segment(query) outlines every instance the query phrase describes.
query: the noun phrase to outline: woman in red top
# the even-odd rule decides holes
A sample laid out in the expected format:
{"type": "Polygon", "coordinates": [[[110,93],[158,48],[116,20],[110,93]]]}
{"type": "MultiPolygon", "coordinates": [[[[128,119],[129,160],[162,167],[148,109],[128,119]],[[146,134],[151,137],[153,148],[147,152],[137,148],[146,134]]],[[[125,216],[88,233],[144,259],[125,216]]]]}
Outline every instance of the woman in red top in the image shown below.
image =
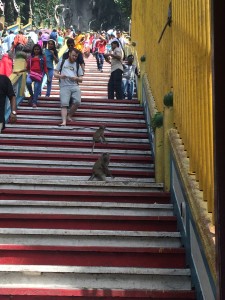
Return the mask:
{"type": "Polygon", "coordinates": [[[30,94],[30,99],[28,103],[28,104],[33,106],[33,108],[37,108],[37,102],[40,91],[41,91],[42,81],[37,81],[31,78],[30,75],[30,71],[33,71],[42,75],[42,79],[45,73],[48,77],[48,71],[46,61],[46,57],[44,56],[43,55],[41,46],[39,44],[35,44],[32,49],[31,56],[28,58],[27,63],[26,69],[23,69],[13,73],[17,73],[17,74],[21,72],[28,71],[26,82],[26,85],[28,90],[30,94]],[[34,83],[34,90],[33,92],[32,85],[33,81],[34,83]]]}

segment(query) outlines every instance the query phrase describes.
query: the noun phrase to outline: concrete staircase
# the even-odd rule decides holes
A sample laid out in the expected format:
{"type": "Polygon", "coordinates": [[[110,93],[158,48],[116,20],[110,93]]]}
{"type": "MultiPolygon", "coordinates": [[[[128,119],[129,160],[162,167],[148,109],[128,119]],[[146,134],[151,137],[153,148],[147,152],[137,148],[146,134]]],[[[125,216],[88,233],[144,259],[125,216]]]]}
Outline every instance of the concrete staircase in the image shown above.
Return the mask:
{"type": "Polygon", "coordinates": [[[46,98],[44,89],[36,110],[28,107],[26,98],[18,109],[18,121],[16,125],[8,124],[0,138],[0,259],[0,299],[14,299],[18,300],[37,299],[50,300],[61,299],[171,299],[196,299],[192,286],[190,269],[186,265],[184,249],[182,245],[169,195],[163,191],[163,185],[155,183],[154,174],[154,166],[142,108],[136,99],[119,101],[107,99],[107,83],[109,76],[109,66],[104,65],[104,73],[98,73],[94,58],[90,57],[86,62],[86,71],[82,85],[82,104],[71,123],[65,129],[57,126],[61,119],[60,114],[58,81],[54,81],[53,90],[51,98],[46,98]],[[88,181],[93,164],[102,152],[109,152],[111,156],[110,167],[115,179],[107,178],[106,182],[88,181]],[[105,135],[108,143],[96,145],[92,155],[92,134],[103,122],[106,126],[105,135]]]}

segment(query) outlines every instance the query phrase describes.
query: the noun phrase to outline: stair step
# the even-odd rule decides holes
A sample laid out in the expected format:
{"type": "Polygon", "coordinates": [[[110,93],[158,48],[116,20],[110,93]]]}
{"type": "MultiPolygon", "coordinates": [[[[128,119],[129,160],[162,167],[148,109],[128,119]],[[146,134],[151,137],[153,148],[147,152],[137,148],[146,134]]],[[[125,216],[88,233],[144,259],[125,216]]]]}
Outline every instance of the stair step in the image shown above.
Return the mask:
{"type": "MultiPolygon", "coordinates": [[[[40,152],[45,153],[55,153],[65,155],[74,153],[75,154],[82,154],[80,153],[87,154],[91,154],[91,151],[92,147],[88,148],[77,148],[69,147],[71,148],[57,147],[42,147],[34,146],[36,147],[29,146],[25,146],[21,145],[17,146],[13,145],[10,146],[6,145],[1,145],[0,153],[2,151],[7,151],[11,152],[16,151],[32,153],[36,153],[40,152]]],[[[111,149],[107,149],[107,151],[101,150],[101,151],[97,149],[97,144],[95,150],[94,148],[94,153],[99,155],[100,153],[104,152],[113,153],[114,155],[118,154],[119,155],[123,155],[127,154],[128,155],[131,159],[133,155],[151,155],[151,151],[131,150],[127,150],[117,149],[115,154],[115,150],[111,149]]]]}
{"type": "Polygon", "coordinates": [[[0,236],[1,244],[12,244],[56,246],[71,246],[88,247],[92,246],[111,247],[135,247],[139,248],[146,247],[159,247],[174,248],[181,247],[180,233],[176,232],[155,232],[137,231],[93,230],[78,230],[56,229],[43,229],[39,228],[35,229],[29,228],[0,228],[0,236]]]}
{"type": "MultiPolygon", "coordinates": [[[[1,161],[5,159],[5,158],[13,160],[25,159],[34,161],[39,160],[41,159],[42,163],[46,160],[53,160],[55,161],[57,159],[61,161],[68,161],[72,162],[74,161],[78,162],[81,161],[94,162],[98,159],[95,153],[91,154],[81,154],[75,153],[73,154],[69,153],[67,154],[63,153],[63,155],[52,153],[39,153],[41,152],[29,153],[23,152],[18,150],[17,152],[9,151],[5,152],[0,150],[0,157],[1,161]]],[[[118,155],[112,154],[110,157],[110,164],[116,163],[130,163],[135,162],[138,164],[144,164],[148,166],[153,166],[153,159],[151,156],[123,155],[118,155]]]]}
{"type": "MultiPolygon", "coordinates": [[[[82,103],[81,105],[85,103],[90,103],[95,106],[99,104],[100,105],[106,105],[106,102],[109,107],[113,106],[116,107],[124,106],[124,105],[132,107],[139,107],[140,109],[140,104],[138,100],[137,99],[127,100],[118,100],[114,99],[113,101],[108,99],[106,98],[108,97],[102,97],[91,96],[82,98],[82,103]]],[[[45,102],[47,98],[47,101],[56,101],[59,105],[60,103],[60,98],[58,93],[57,95],[49,97],[39,97],[40,101],[44,100],[45,102]]],[[[29,97],[25,97],[25,101],[27,100],[28,100],[29,97]]],[[[23,102],[25,103],[27,102],[23,102]]]]}
{"type": "MultiPolygon", "coordinates": [[[[145,290],[131,289],[127,290],[117,289],[87,289],[64,289],[50,288],[48,289],[38,288],[38,290],[35,288],[0,288],[0,294],[6,297],[12,297],[16,300],[39,300],[38,296],[40,296],[42,300],[54,300],[58,299],[67,300],[71,298],[78,300],[82,299],[89,300],[99,299],[110,300],[117,300],[121,299],[128,300],[151,299],[158,300],[164,299],[169,300],[183,300],[196,299],[194,291],[190,290],[161,290],[145,290]]],[[[9,298],[2,298],[3,300],[7,300],[9,298]]]]}
{"type": "MultiPolygon", "coordinates": [[[[101,192],[100,190],[94,191],[80,190],[46,189],[33,189],[25,188],[21,189],[16,188],[15,182],[13,182],[13,189],[5,189],[2,185],[0,192],[0,200],[19,200],[26,201],[24,200],[41,201],[61,201],[62,206],[64,202],[84,201],[93,202],[109,202],[109,203],[117,201],[119,203],[157,203],[166,204],[170,202],[170,194],[162,191],[147,192],[141,191],[135,193],[131,191],[122,192],[114,191],[113,193],[107,192],[109,193],[101,192]]],[[[158,188],[163,186],[157,184],[158,188]]],[[[12,179],[10,176],[10,180],[12,179]]]]}
{"type": "MultiPolygon", "coordinates": [[[[110,115],[110,114],[114,113],[119,116],[133,116],[134,118],[138,117],[139,118],[143,118],[144,114],[143,115],[143,110],[137,109],[141,107],[139,107],[131,109],[132,108],[128,109],[129,107],[106,106],[89,104],[81,104],[80,108],[79,106],[79,111],[76,112],[76,115],[80,115],[80,116],[84,114],[86,115],[95,113],[96,114],[106,114],[110,115]],[[110,110],[109,112],[109,108],[111,108],[110,110]]],[[[23,114],[29,112],[29,113],[38,114],[42,113],[45,115],[54,115],[59,114],[59,111],[58,102],[55,102],[55,107],[51,106],[52,107],[39,107],[38,110],[34,110],[29,106],[24,106],[20,107],[17,111],[18,114],[23,114]]],[[[40,103],[44,104],[49,103],[53,104],[53,101],[44,101],[40,103]]]]}
{"type": "Polygon", "coordinates": [[[0,178],[1,189],[16,189],[16,186],[23,190],[29,187],[33,189],[47,190],[56,191],[64,190],[65,195],[67,191],[86,191],[89,193],[95,191],[99,191],[104,192],[108,195],[124,192],[136,193],[143,192],[151,192],[155,190],[159,192],[164,185],[157,183],[153,183],[129,182],[118,182],[113,180],[109,181],[83,181],[77,180],[76,182],[72,176],[66,176],[53,175],[49,176],[41,175],[16,175],[6,174],[0,178]]]}
{"type": "Polygon", "coordinates": [[[37,206],[37,204],[31,206],[28,202],[26,206],[24,204],[21,206],[19,201],[12,206],[12,201],[10,205],[4,204],[1,200],[1,207],[0,216],[6,214],[14,214],[14,213],[26,215],[30,215],[34,214],[39,215],[52,214],[55,215],[65,215],[80,216],[78,215],[86,216],[90,216],[94,217],[99,215],[104,216],[118,216],[116,217],[123,216],[132,216],[137,217],[141,216],[145,217],[152,216],[173,216],[173,206],[170,204],[157,204],[133,205],[131,203],[129,208],[128,205],[118,206],[114,203],[109,203],[112,205],[100,205],[91,205],[87,202],[82,204],[77,202],[70,205],[66,206],[66,202],[62,203],[65,205],[53,205],[57,203],[49,202],[41,206],[37,206]]]}
{"type": "MultiPolygon", "coordinates": [[[[145,127],[145,123],[143,118],[141,119],[136,118],[134,119],[129,119],[128,116],[122,117],[120,119],[118,118],[113,114],[106,114],[100,117],[99,117],[94,114],[91,115],[93,116],[78,116],[74,115],[73,119],[74,120],[69,123],[70,126],[74,124],[77,125],[81,122],[85,122],[85,120],[87,124],[84,124],[84,127],[87,126],[93,122],[98,122],[98,124],[106,124],[106,127],[108,127],[108,123],[113,125],[113,127],[118,126],[118,122],[126,128],[141,128],[145,127]]],[[[18,115],[18,122],[24,120],[32,122],[36,122],[41,121],[43,122],[44,116],[42,116],[42,114],[38,115],[37,113],[34,115],[30,114],[29,116],[23,115],[18,115]]],[[[59,122],[61,121],[61,117],[59,113],[57,116],[52,116],[48,118],[48,121],[52,121],[59,122]]],[[[39,109],[37,108],[36,107],[35,111],[39,109]]],[[[97,126],[96,124],[93,126],[97,126]]],[[[89,125],[92,126],[94,125],[89,125]]]]}
{"type": "Polygon", "coordinates": [[[0,269],[2,264],[19,265],[30,265],[73,266],[88,266],[111,267],[117,267],[160,268],[185,268],[185,252],[183,248],[130,248],[108,247],[72,247],[38,246],[8,245],[0,245],[0,269]]]}
{"type": "MultiPolygon", "coordinates": [[[[90,177],[92,174],[92,169],[76,168],[70,168],[72,169],[61,167],[62,168],[52,167],[42,167],[38,166],[34,167],[10,166],[4,166],[0,165],[0,174],[20,174],[28,175],[30,174],[31,176],[36,175],[47,175],[47,174],[55,176],[59,175],[60,176],[73,176],[73,177],[77,176],[79,181],[80,176],[86,175],[87,176],[84,180],[88,181],[90,177]]],[[[121,176],[135,178],[135,177],[140,178],[154,178],[155,174],[154,172],[149,171],[119,170],[115,170],[111,169],[113,177],[114,176],[121,176]]],[[[114,182],[117,180],[113,180],[114,182]]],[[[109,179],[106,180],[109,181],[109,179]]]]}
{"type": "MultiPolygon", "coordinates": [[[[7,139],[1,138],[1,144],[4,145],[13,145],[15,146],[20,145],[27,146],[31,145],[41,147],[45,146],[52,147],[68,147],[79,148],[88,147],[90,152],[91,152],[92,146],[93,146],[93,142],[91,141],[87,142],[83,141],[72,141],[66,140],[68,141],[62,141],[43,139],[38,140],[38,139],[7,139]]],[[[122,143],[124,144],[113,142],[115,143],[96,143],[96,148],[105,149],[102,151],[107,152],[107,149],[115,149],[134,150],[150,150],[150,145],[146,144],[130,143],[122,143]]]]}
{"type": "MultiPolygon", "coordinates": [[[[59,156],[59,160],[36,160],[36,164],[40,166],[56,167],[56,166],[60,167],[75,168],[79,168],[81,167],[90,169],[93,165],[93,162],[89,161],[82,161],[82,159],[79,160],[74,162],[69,160],[67,161],[61,161],[61,159],[59,156]]],[[[110,164],[109,166],[113,169],[126,169],[143,170],[148,169],[146,170],[151,170],[154,168],[154,164],[142,163],[134,163],[128,162],[124,163],[112,162],[110,160],[110,164]]],[[[12,166],[10,165],[19,166],[27,166],[32,165],[33,167],[34,163],[33,160],[26,159],[20,160],[22,159],[2,159],[0,155],[0,167],[5,166],[12,166]]],[[[94,162],[97,160],[95,157],[94,162]]]]}
{"type": "MultiPolygon", "coordinates": [[[[42,140],[54,141],[54,143],[59,142],[64,142],[62,143],[69,142],[78,142],[76,141],[84,142],[88,142],[86,141],[93,143],[93,139],[92,137],[94,130],[90,136],[90,137],[77,136],[69,137],[61,135],[57,136],[47,135],[49,136],[39,134],[38,136],[31,135],[27,134],[26,135],[20,134],[5,134],[1,135],[1,141],[8,140],[29,140],[33,141],[42,140]]],[[[149,147],[148,140],[139,138],[137,141],[137,139],[127,138],[113,138],[104,136],[107,140],[106,139],[106,143],[102,143],[103,144],[107,144],[111,145],[114,143],[120,143],[124,145],[129,144],[130,144],[134,145],[138,143],[147,146],[146,148],[149,149],[149,147]]],[[[95,143],[97,144],[101,144],[101,143],[95,143]]]]}
{"type": "MultiPolygon", "coordinates": [[[[69,126],[63,127],[62,130],[69,130],[73,129],[73,126],[77,126],[90,127],[96,126],[98,127],[103,123],[105,123],[105,118],[103,119],[98,118],[90,120],[88,117],[85,121],[85,118],[80,118],[80,120],[77,119],[71,122],[69,126]]],[[[107,120],[111,123],[107,123],[107,128],[110,127],[127,129],[146,129],[146,127],[144,123],[139,122],[134,122],[130,121],[129,125],[127,125],[127,123],[118,122],[114,122],[114,119],[109,119],[111,120],[107,120]]],[[[43,120],[40,118],[25,118],[25,115],[24,118],[18,118],[17,123],[18,125],[23,124],[27,124],[27,126],[34,125],[42,125],[43,127],[43,120]]],[[[44,121],[47,126],[52,125],[50,126],[55,126],[55,128],[59,128],[58,125],[61,120],[60,117],[56,119],[47,119],[44,121]]]]}
{"type": "MultiPolygon", "coordinates": [[[[116,113],[111,111],[109,112],[100,111],[102,112],[88,111],[81,112],[83,111],[79,111],[73,116],[78,120],[83,117],[90,118],[106,118],[105,122],[107,122],[109,117],[115,119],[113,120],[119,119],[117,120],[123,119],[128,122],[131,120],[137,122],[140,120],[144,121],[144,115],[140,114],[124,113],[116,113]]],[[[32,109],[29,114],[29,118],[41,116],[42,117],[51,117],[51,119],[56,118],[58,119],[60,115],[58,111],[48,111],[41,109],[37,108],[36,110],[32,109]]],[[[25,110],[18,110],[18,115],[17,113],[18,118],[23,117],[25,117],[24,116],[26,112],[25,110]]]]}
{"type": "MultiPolygon", "coordinates": [[[[28,228],[45,229],[49,228],[75,230],[75,229],[90,230],[103,230],[146,231],[154,231],[175,232],[177,229],[177,224],[175,216],[152,216],[148,217],[136,216],[108,216],[76,215],[72,215],[40,214],[23,214],[13,213],[7,214],[5,213],[0,215],[0,228],[28,228]]],[[[21,204],[21,207],[24,203],[24,200],[21,204]]]]}
{"type": "Polygon", "coordinates": [[[68,289],[86,289],[126,289],[131,290],[135,289],[142,290],[181,290],[185,291],[191,289],[190,278],[190,269],[174,269],[134,268],[104,267],[92,267],[50,266],[20,265],[0,265],[0,288],[27,288],[26,282],[29,282],[29,288],[47,288],[56,287],[55,284],[57,281],[57,288],[68,289]]]}
{"type": "MultiPolygon", "coordinates": [[[[49,136],[51,133],[51,137],[63,135],[65,137],[77,137],[82,136],[80,137],[86,138],[88,137],[92,139],[93,135],[93,134],[97,128],[96,128],[91,131],[85,131],[85,129],[81,130],[74,128],[71,130],[66,130],[62,131],[61,129],[51,128],[35,128],[31,129],[23,128],[22,126],[15,128],[11,128],[7,127],[4,131],[4,135],[14,134],[15,135],[35,135],[45,135],[49,136]]],[[[120,140],[129,139],[133,139],[137,140],[140,139],[144,139],[144,140],[148,139],[147,133],[131,132],[122,133],[124,132],[117,133],[119,132],[107,132],[107,130],[105,130],[105,134],[104,134],[106,139],[113,138],[120,138],[120,140]]]]}
{"type": "MultiPolygon", "coordinates": [[[[76,124],[72,126],[69,126],[69,125],[65,128],[64,129],[57,126],[45,125],[45,126],[37,124],[31,125],[30,125],[28,129],[27,126],[22,124],[6,124],[6,128],[2,133],[3,136],[5,132],[6,134],[8,129],[14,130],[18,129],[29,130],[33,129],[36,130],[50,130],[54,132],[55,129],[59,132],[63,132],[69,134],[75,134],[84,132],[84,134],[90,129],[92,134],[99,126],[97,125],[92,126],[94,127],[81,127],[76,124]]],[[[110,127],[109,129],[108,126],[105,130],[106,134],[110,135],[114,135],[118,136],[118,134],[124,136],[124,134],[126,134],[125,136],[140,135],[141,139],[143,134],[144,135],[146,136],[147,132],[147,128],[119,128],[111,126],[110,127]]]]}

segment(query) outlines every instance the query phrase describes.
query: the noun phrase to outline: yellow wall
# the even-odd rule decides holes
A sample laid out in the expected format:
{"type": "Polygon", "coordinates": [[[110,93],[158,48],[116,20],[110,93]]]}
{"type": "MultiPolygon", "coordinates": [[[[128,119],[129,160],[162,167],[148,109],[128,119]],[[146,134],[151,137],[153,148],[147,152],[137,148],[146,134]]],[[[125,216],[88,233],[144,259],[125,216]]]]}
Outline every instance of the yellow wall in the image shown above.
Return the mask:
{"type": "Polygon", "coordinates": [[[172,86],[174,95],[174,120],[175,126],[179,133],[190,161],[190,172],[195,174],[201,190],[203,190],[203,197],[207,202],[209,212],[213,212],[214,183],[213,154],[212,106],[212,78],[211,53],[210,0],[172,0],[172,27],[167,27],[160,43],[158,43],[159,38],[164,26],[167,21],[168,9],[170,0],[133,0],[132,5],[132,18],[131,39],[136,42],[136,49],[139,60],[142,55],[146,55],[145,71],[147,75],[152,93],[154,97],[157,110],[163,112],[164,108],[163,101],[164,95],[168,93],[172,86]]]}

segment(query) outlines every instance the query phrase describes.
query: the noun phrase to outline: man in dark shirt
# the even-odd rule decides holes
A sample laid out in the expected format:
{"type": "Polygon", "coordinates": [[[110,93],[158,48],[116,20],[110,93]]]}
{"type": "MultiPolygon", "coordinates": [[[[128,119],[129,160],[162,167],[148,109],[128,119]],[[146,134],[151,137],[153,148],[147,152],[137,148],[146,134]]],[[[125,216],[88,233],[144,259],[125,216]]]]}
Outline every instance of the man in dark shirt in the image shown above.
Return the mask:
{"type": "Polygon", "coordinates": [[[12,84],[9,78],[5,75],[0,75],[0,133],[5,127],[5,111],[6,97],[8,97],[10,101],[11,108],[10,121],[13,123],[15,123],[17,119],[16,112],[16,99],[12,84]]]}
{"type": "MultiPolygon", "coordinates": [[[[68,38],[66,44],[67,42],[68,51],[67,51],[63,54],[62,59],[64,60],[69,58],[69,51],[70,49],[75,47],[75,44],[74,39],[70,38],[68,38]]],[[[85,65],[82,52],[81,53],[78,49],[79,53],[77,59],[77,63],[80,64],[81,67],[83,71],[84,74],[85,70],[85,65]]]]}

